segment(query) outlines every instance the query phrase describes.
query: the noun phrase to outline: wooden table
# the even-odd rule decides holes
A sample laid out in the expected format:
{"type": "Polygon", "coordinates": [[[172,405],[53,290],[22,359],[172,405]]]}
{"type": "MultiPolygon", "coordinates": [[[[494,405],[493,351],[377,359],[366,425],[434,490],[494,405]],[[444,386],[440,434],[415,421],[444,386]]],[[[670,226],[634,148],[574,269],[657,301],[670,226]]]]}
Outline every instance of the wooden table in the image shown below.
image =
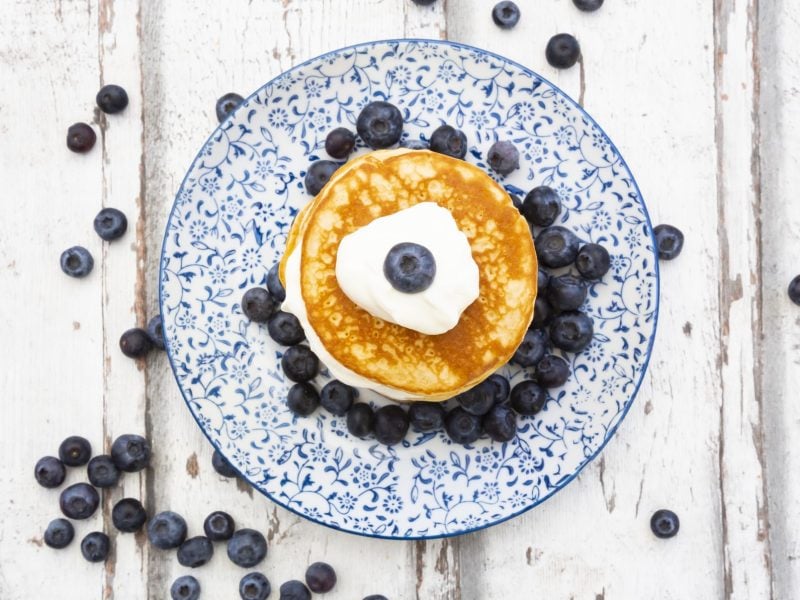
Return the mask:
{"type": "MultiPolygon", "coordinates": [[[[800,4],[795,0],[609,0],[597,14],[580,13],[569,0],[518,0],[524,14],[518,28],[504,32],[491,23],[489,0],[441,0],[428,9],[405,0],[163,0],[8,0],[0,20],[0,176],[3,214],[0,220],[0,314],[3,466],[0,470],[0,599],[167,598],[170,582],[183,571],[172,554],[151,550],[142,535],[113,534],[108,510],[122,496],[140,497],[151,510],[173,509],[187,516],[193,533],[212,509],[228,509],[240,523],[264,530],[272,546],[264,570],[274,585],[301,576],[310,560],[329,560],[341,575],[331,599],[359,599],[371,592],[397,599],[786,599],[800,598],[800,401],[800,309],[787,299],[786,285],[800,269],[800,62],[800,4]],[[405,36],[452,39],[495,50],[537,70],[585,105],[614,139],[636,174],[654,220],[678,225],[687,235],[682,257],[662,267],[662,304],[657,343],[641,393],[613,443],[566,490],[530,513],[499,526],[461,538],[409,543],[367,539],[328,530],[280,509],[244,485],[214,474],[209,446],[187,410],[163,353],[135,363],[118,351],[119,334],[157,312],[157,273],[162,235],[174,194],[196,151],[215,125],[214,102],[225,91],[250,92],[285,69],[322,52],[360,41],[405,36]],[[76,545],[58,552],[42,546],[42,528],[58,514],[57,494],[35,484],[32,464],[69,434],[83,434],[99,449],[123,432],[146,433],[156,450],[153,468],[103,497],[103,513],[77,527],[78,535],[104,527],[117,550],[105,566],[86,563],[76,545]],[[549,36],[564,31],[576,34],[585,52],[581,66],[560,73],[546,65],[543,49],[549,36]],[[131,226],[123,241],[104,246],[92,230],[92,219],[102,205],[125,210],[131,226]],[[85,244],[95,256],[95,270],[87,280],[71,280],[59,271],[58,254],[72,244],[85,244]],[[107,118],[93,107],[101,83],[123,84],[132,102],[122,115],[107,118]],[[66,127],[76,121],[90,121],[101,134],[89,155],[71,154],[64,146],[66,127]],[[682,525],[678,537],[661,542],[648,530],[651,512],[665,506],[678,512],[682,525]]],[[[198,572],[206,598],[234,598],[242,571],[221,555],[198,572]]]]}

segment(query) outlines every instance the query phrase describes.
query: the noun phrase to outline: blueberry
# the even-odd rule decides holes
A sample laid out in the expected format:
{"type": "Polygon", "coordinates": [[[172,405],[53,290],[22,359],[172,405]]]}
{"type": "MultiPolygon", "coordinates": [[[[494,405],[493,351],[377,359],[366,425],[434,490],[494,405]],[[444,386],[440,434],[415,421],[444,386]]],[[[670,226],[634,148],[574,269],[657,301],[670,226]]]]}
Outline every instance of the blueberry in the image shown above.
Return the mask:
{"type": "Polygon", "coordinates": [[[92,256],[86,248],[79,246],[74,246],[61,253],[60,260],[60,265],[63,272],[71,277],[80,278],[87,276],[92,270],[94,265],[94,261],[92,256]]]}
{"type": "Polygon", "coordinates": [[[480,437],[481,431],[481,420],[478,416],[471,414],[460,407],[456,407],[449,411],[445,418],[445,430],[452,441],[461,444],[469,444],[474,442],[480,437]]]}
{"type": "Polygon", "coordinates": [[[498,404],[492,407],[490,412],[483,417],[482,425],[484,430],[494,442],[507,442],[511,440],[516,436],[517,428],[516,415],[506,404],[498,404]]]}
{"type": "Polygon", "coordinates": [[[797,275],[790,283],[788,289],[788,294],[791,301],[796,304],[800,306],[800,275],[797,275]]]}
{"type": "Polygon", "coordinates": [[[535,238],[535,247],[538,258],[542,265],[549,268],[558,268],[566,266],[574,262],[580,248],[580,240],[572,231],[560,226],[551,226],[542,230],[535,238]]]}
{"type": "Polygon", "coordinates": [[[412,402],[409,408],[409,420],[412,427],[416,430],[422,432],[427,432],[436,431],[442,428],[444,422],[445,410],[441,403],[433,402],[420,402],[412,402]]]}
{"type": "Polygon", "coordinates": [[[67,135],[67,147],[72,151],[78,153],[85,153],[92,149],[96,141],[96,135],[92,127],[85,123],[80,122],[74,124],[69,127],[67,135]]]}
{"type": "Polygon", "coordinates": [[[604,0],[573,0],[574,5],[580,10],[586,12],[592,12],[598,10],[603,4],[604,0]]]}
{"type": "Polygon", "coordinates": [[[92,485],[99,488],[110,488],[116,486],[120,477],[120,472],[109,455],[98,455],[91,459],[87,466],[87,477],[92,485]]]}
{"type": "Polygon", "coordinates": [[[580,46],[576,38],[569,34],[562,33],[554,36],[548,42],[545,53],[548,63],[555,68],[564,69],[570,68],[579,60],[581,53],[580,46]]]}
{"type": "Polygon", "coordinates": [[[382,101],[375,101],[366,105],[362,110],[357,119],[356,126],[358,134],[367,145],[373,149],[387,148],[397,143],[402,135],[403,127],[403,118],[399,109],[390,103],[382,101]]]}
{"type": "Polygon", "coordinates": [[[375,411],[373,428],[375,437],[379,442],[388,446],[399,443],[404,439],[409,427],[410,422],[406,410],[395,404],[382,407],[375,411]]]}
{"type": "Polygon", "coordinates": [[[411,0],[416,4],[422,6],[429,6],[435,3],[437,1],[435,0],[411,0]]]}
{"type": "Polygon", "coordinates": [[[74,538],[74,528],[71,522],[66,519],[60,518],[56,518],[50,522],[44,533],[43,539],[45,544],[50,547],[56,549],[60,549],[64,548],[70,544],[74,538]]]}
{"type": "Polygon", "coordinates": [[[110,551],[110,541],[108,536],[104,533],[95,531],[88,534],[81,540],[81,553],[86,560],[93,563],[105,561],[110,551]]]}
{"type": "Polygon", "coordinates": [[[523,367],[534,367],[542,358],[545,354],[547,349],[547,338],[541,331],[533,330],[528,330],[525,334],[522,342],[513,355],[511,361],[523,367]]]}
{"type": "Polygon", "coordinates": [[[163,511],[151,518],[147,526],[147,535],[151,544],[157,548],[164,550],[177,548],[185,541],[187,534],[187,524],[183,517],[176,513],[171,511],[163,511]]]}
{"type": "Polygon", "coordinates": [[[308,589],[301,581],[295,580],[291,580],[282,584],[280,588],[280,593],[279,600],[311,600],[311,595],[308,589]]]}
{"type": "Polygon", "coordinates": [[[114,208],[103,208],[96,216],[94,220],[93,225],[95,231],[101,239],[108,241],[113,241],[123,236],[127,230],[127,218],[123,212],[114,208]]]}
{"type": "Polygon", "coordinates": [[[550,280],[546,294],[547,299],[551,306],[558,310],[577,310],[584,302],[588,294],[587,287],[582,279],[569,275],[563,275],[558,277],[554,277],[550,280]]]}
{"type": "Polygon", "coordinates": [[[233,518],[227,513],[223,511],[215,511],[208,515],[205,520],[203,527],[205,535],[213,541],[222,541],[229,540],[232,536],[235,530],[235,524],[233,518]]]}
{"type": "Polygon", "coordinates": [[[538,268],[537,283],[537,296],[543,295],[549,284],[550,279],[550,275],[545,271],[541,268],[538,268]]]}
{"type": "Polygon", "coordinates": [[[212,455],[212,467],[218,474],[228,478],[233,478],[238,477],[238,473],[231,464],[219,451],[215,449],[212,455]]]}
{"type": "Polygon", "coordinates": [[[204,536],[195,536],[184,541],[177,550],[177,558],[179,563],[183,566],[191,568],[196,568],[204,565],[210,561],[213,556],[214,550],[213,545],[210,539],[204,536]]]}
{"type": "Polygon", "coordinates": [[[125,89],[118,85],[110,84],[102,87],[96,95],[96,104],[105,114],[114,114],[122,111],[128,106],[129,100],[125,89]]]}
{"type": "Polygon", "coordinates": [[[537,297],[534,306],[534,313],[531,328],[534,329],[542,329],[548,324],[551,318],[556,313],[544,297],[537,297]]]}
{"type": "Polygon", "coordinates": [[[579,311],[568,311],[559,315],[552,320],[549,330],[550,334],[550,338],[554,346],[562,350],[570,352],[580,352],[584,349],[591,343],[594,331],[592,319],[584,313],[579,311]]]}
{"type": "Polygon", "coordinates": [[[277,311],[269,320],[267,324],[268,330],[270,337],[278,343],[283,345],[290,346],[298,344],[305,339],[305,334],[299,320],[292,314],[282,311],[277,311]]]}
{"type": "Polygon", "coordinates": [[[161,350],[165,350],[165,345],[163,329],[163,322],[160,314],[151,318],[147,326],[147,332],[153,346],[161,350]]]}
{"type": "Polygon", "coordinates": [[[542,386],[546,388],[556,388],[562,386],[568,380],[570,372],[568,363],[563,359],[554,355],[546,355],[537,365],[535,374],[537,382],[542,386]]]}
{"type": "Polygon", "coordinates": [[[679,256],[682,250],[684,241],[683,233],[675,227],[667,224],[663,224],[655,227],[653,232],[656,240],[658,258],[661,260],[671,260],[679,256]]]}
{"type": "Polygon", "coordinates": [[[608,252],[602,245],[591,243],[583,246],[579,251],[575,261],[575,265],[580,274],[585,278],[591,280],[599,280],[607,273],[610,267],[610,257],[608,252]]]}
{"type": "Polygon", "coordinates": [[[673,537],[678,533],[680,526],[680,522],[678,516],[673,511],[665,509],[661,509],[654,512],[651,518],[650,525],[655,536],[664,539],[673,537]]]}
{"type": "Polygon", "coordinates": [[[382,595],[378,594],[376,595],[370,595],[362,599],[365,600],[388,600],[388,598],[382,595]]]}
{"type": "Polygon", "coordinates": [[[287,349],[281,360],[281,364],[286,377],[295,382],[306,382],[316,377],[319,372],[319,361],[317,356],[308,346],[302,345],[296,345],[287,349]]]}
{"type": "Polygon", "coordinates": [[[171,599],[174,600],[199,600],[201,588],[199,581],[194,577],[190,575],[183,575],[185,576],[178,577],[172,584],[170,589],[171,599]]]}
{"type": "Polygon", "coordinates": [[[325,142],[325,150],[330,156],[336,159],[346,159],[352,152],[355,146],[356,140],[355,134],[350,130],[343,127],[338,127],[327,134],[325,142]]]}
{"type": "Polygon", "coordinates": [[[293,414],[304,417],[310,415],[318,408],[320,402],[320,398],[319,394],[314,386],[306,382],[296,383],[289,389],[287,397],[287,403],[288,407],[293,414]]]}
{"type": "Polygon", "coordinates": [[[113,442],[111,450],[111,455],[114,462],[120,470],[127,472],[135,472],[140,471],[148,466],[151,458],[151,452],[150,445],[144,437],[133,434],[125,434],[120,436],[113,442]]]}
{"type": "Polygon", "coordinates": [[[220,123],[224,121],[244,100],[244,99],[240,94],[232,93],[226,93],[217,100],[215,108],[216,116],[220,123]]]}
{"type": "Polygon", "coordinates": [[[430,150],[459,159],[463,159],[466,155],[468,147],[466,136],[463,132],[448,125],[442,125],[435,130],[430,139],[430,150]]]}
{"type": "Polygon", "coordinates": [[[271,316],[278,310],[278,303],[269,293],[267,289],[260,287],[254,287],[245,292],[242,298],[241,304],[242,310],[245,316],[252,321],[258,323],[266,323],[271,316]]]}
{"type": "Polygon", "coordinates": [[[144,524],[147,518],[145,509],[139,500],[132,498],[123,498],[115,504],[112,510],[112,521],[115,527],[121,532],[132,533],[139,531],[144,524]]]}
{"type": "Polygon", "coordinates": [[[521,14],[520,10],[516,3],[506,0],[496,3],[492,11],[492,19],[497,26],[503,29],[511,29],[517,24],[520,18],[521,14]]]}
{"type": "Polygon", "coordinates": [[[495,373],[486,380],[488,384],[490,384],[492,389],[495,403],[501,403],[507,401],[510,391],[510,385],[507,378],[499,374],[495,373]]]}
{"type": "Polygon", "coordinates": [[[339,167],[339,163],[327,160],[318,160],[311,164],[305,177],[305,185],[307,193],[315,197],[328,182],[333,174],[339,167]]]}
{"type": "Polygon", "coordinates": [[[488,381],[484,381],[470,389],[460,394],[455,398],[459,405],[467,412],[477,416],[481,416],[487,413],[491,409],[495,402],[495,392],[494,385],[488,381]]]}
{"type": "Polygon", "coordinates": [[[285,289],[280,279],[279,272],[280,263],[275,263],[268,272],[267,279],[267,289],[276,301],[283,302],[285,299],[285,289]]]}
{"type": "Polygon", "coordinates": [[[513,205],[520,213],[522,212],[523,204],[522,200],[520,199],[518,195],[514,194],[509,194],[510,197],[513,205]]]}
{"type": "Polygon", "coordinates": [[[315,562],[308,567],[305,574],[305,580],[308,587],[313,593],[326,593],[332,590],[337,581],[336,571],[328,564],[323,562],[315,562]]]}
{"type": "Polygon", "coordinates": [[[227,555],[232,562],[237,565],[246,568],[250,568],[261,562],[267,556],[267,542],[263,535],[259,532],[251,529],[240,529],[233,534],[227,545],[227,555]]]}
{"type": "Polygon", "coordinates": [[[320,404],[328,411],[337,416],[344,416],[352,405],[356,397],[357,393],[356,389],[338,380],[332,380],[323,387],[320,393],[320,404]]]}
{"type": "Polygon", "coordinates": [[[519,152],[512,142],[506,141],[498,141],[491,146],[487,154],[487,162],[490,168],[499,174],[504,176],[509,174],[519,168],[519,152]]]}
{"type": "Polygon", "coordinates": [[[416,293],[426,290],[433,282],[436,272],[436,262],[432,253],[425,247],[415,243],[405,242],[397,244],[390,249],[385,258],[383,266],[383,273],[394,289],[404,293],[416,293]]]}
{"type": "Polygon", "coordinates": [[[374,422],[374,412],[370,405],[363,403],[357,403],[352,406],[347,415],[346,421],[348,432],[355,437],[364,438],[368,436],[373,430],[374,422]]]}
{"type": "Polygon", "coordinates": [[[152,342],[147,332],[141,328],[131,328],[123,333],[120,338],[119,345],[120,349],[125,356],[132,358],[143,358],[152,348],[152,342]]]}
{"type": "Polygon", "coordinates": [[[515,385],[511,392],[511,398],[510,403],[512,408],[521,415],[535,415],[542,409],[545,404],[547,399],[545,390],[535,382],[530,380],[526,380],[515,385]]]}
{"type": "Polygon", "coordinates": [[[265,600],[271,594],[271,586],[269,581],[262,573],[256,572],[252,572],[243,576],[239,585],[239,592],[242,600],[265,600]]]}
{"type": "Polygon", "coordinates": [[[66,476],[66,470],[65,466],[58,458],[51,456],[45,456],[38,460],[34,469],[35,480],[42,486],[46,488],[57,488],[62,484],[66,476]]]}
{"type": "Polygon", "coordinates": [[[84,483],[77,483],[68,487],[61,492],[59,502],[62,513],[67,517],[72,519],[79,520],[86,519],[92,516],[98,508],[100,499],[97,490],[91,485],[84,483]]]}
{"type": "Polygon", "coordinates": [[[84,438],[79,436],[70,436],[63,441],[59,447],[59,458],[65,465],[73,467],[82,466],[87,464],[92,454],[92,450],[90,442],[84,438]]]}
{"type": "Polygon", "coordinates": [[[542,227],[548,227],[554,223],[561,211],[561,201],[557,192],[548,186],[539,186],[528,192],[523,202],[522,214],[531,225],[542,227]]]}

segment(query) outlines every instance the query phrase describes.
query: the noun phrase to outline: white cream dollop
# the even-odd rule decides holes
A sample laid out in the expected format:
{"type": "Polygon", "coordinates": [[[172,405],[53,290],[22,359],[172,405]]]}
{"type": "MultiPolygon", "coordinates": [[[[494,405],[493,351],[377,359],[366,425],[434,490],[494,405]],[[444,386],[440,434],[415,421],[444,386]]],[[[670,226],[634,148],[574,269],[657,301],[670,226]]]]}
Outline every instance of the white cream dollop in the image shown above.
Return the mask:
{"type": "Polygon", "coordinates": [[[473,258],[468,240],[457,224],[449,210],[433,202],[423,202],[387,216],[378,218],[343,238],[338,248],[336,262],[336,277],[341,290],[356,304],[371,314],[382,319],[427,335],[443,334],[456,326],[463,311],[479,297],[479,269],[473,258]],[[385,276],[383,269],[385,259],[391,247],[404,242],[420,244],[431,252],[436,262],[436,273],[430,286],[421,292],[405,293],[395,289],[385,276]]]}

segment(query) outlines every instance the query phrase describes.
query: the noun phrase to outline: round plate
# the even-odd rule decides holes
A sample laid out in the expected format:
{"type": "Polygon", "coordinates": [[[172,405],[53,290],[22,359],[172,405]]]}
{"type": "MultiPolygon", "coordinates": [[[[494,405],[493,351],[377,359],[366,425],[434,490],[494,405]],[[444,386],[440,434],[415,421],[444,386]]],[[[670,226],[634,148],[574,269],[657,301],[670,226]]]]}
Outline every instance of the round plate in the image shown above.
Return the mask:
{"type": "MultiPolygon", "coordinates": [[[[355,533],[386,538],[419,539],[460,534],[501,522],[534,507],[568,484],[611,438],[634,399],[648,363],[657,319],[659,278],[651,227],[643,200],[628,167],[601,128],[569,97],[532,71],[498,55],[471,47],[442,41],[398,40],[369,43],[335,51],[311,60],[277,77],[248,98],[208,139],[193,162],[176,197],[165,234],[160,271],[160,299],[169,359],[187,404],[205,434],[253,486],[280,505],[320,524],[355,533]],[[267,270],[281,257],[292,218],[309,199],[302,182],[309,163],[323,157],[325,135],[338,125],[352,128],[362,106],[374,99],[386,99],[401,108],[405,119],[404,141],[425,139],[444,122],[463,129],[469,142],[468,160],[485,168],[484,154],[496,139],[512,139],[521,153],[521,168],[500,181],[510,192],[522,195],[536,185],[550,185],[561,197],[564,209],[558,220],[585,240],[604,244],[612,254],[611,272],[592,286],[586,308],[596,323],[594,341],[581,355],[567,355],[573,372],[566,386],[552,390],[544,410],[534,417],[520,417],[518,438],[507,444],[494,443],[486,437],[467,447],[450,443],[445,434],[409,434],[404,444],[391,447],[349,436],[344,420],[321,409],[308,418],[294,418],[285,405],[288,383],[278,365],[283,349],[272,342],[265,327],[249,322],[240,309],[241,296],[249,287],[265,285],[267,270]]],[[[529,376],[521,367],[507,366],[503,371],[515,383],[529,376]]],[[[315,384],[322,386],[329,377],[324,371],[315,384]]],[[[364,391],[361,399],[376,398],[364,391]]]]}

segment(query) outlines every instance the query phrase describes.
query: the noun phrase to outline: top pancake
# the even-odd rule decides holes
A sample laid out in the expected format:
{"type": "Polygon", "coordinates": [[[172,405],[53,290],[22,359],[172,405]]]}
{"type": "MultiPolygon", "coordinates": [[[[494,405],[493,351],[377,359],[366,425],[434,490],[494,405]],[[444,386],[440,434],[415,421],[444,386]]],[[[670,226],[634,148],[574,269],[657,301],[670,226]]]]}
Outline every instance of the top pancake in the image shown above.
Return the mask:
{"type": "Polygon", "coordinates": [[[287,257],[297,243],[301,252],[301,287],[309,323],[328,352],[344,366],[371,381],[429,399],[446,399],[479,383],[512,357],[531,321],[536,291],[537,264],[531,235],[526,221],[514,207],[507,193],[483,171],[466,162],[428,151],[375,151],[345,165],[298,217],[287,245],[287,257]],[[450,210],[461,231],[467,236],[480,275],[479,296],[462,314],[457,326],[441,335],[428,335],[376,318],[352,302],[339,287],[335,274],[336,256],[341,239],[378,217],[387,216],[423,201],[432,201],[450,210]]]}

